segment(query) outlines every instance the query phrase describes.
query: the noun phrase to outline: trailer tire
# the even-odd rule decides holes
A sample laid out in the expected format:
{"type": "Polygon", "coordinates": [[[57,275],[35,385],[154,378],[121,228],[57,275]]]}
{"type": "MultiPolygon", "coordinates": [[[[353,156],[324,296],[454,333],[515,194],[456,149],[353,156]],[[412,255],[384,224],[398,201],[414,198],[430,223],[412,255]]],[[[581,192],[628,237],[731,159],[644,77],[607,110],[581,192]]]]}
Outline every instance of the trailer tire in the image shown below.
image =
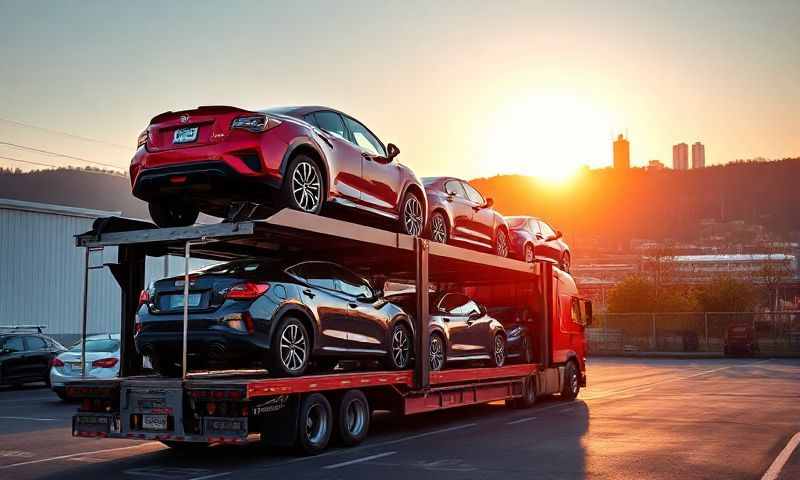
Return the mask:
{"type": "Polygon", "coordinates": [[[559,397],[563,400],[568,401],[574,400],[577,397],[580,390],[580,383],[579,372],[574,361],[571,360],[566,364],[564,376],[564,383],[559,397]]]}
{"type": "Polygon", "coordinates": [[[343,446],[350,447],[360,444],[366,437],[368,433],[370,424],[370,407],[367,398],[361,390],[352,389],[347,391],[343,394],[335,401],[336,416],[336,435],[338,440],[343,446]]]}
{"type": "Polygon", "coordinates": [[[521,397],[512,399],[506,401],[506,405],[514,409],[526,409],[532,407],[536,401],[536,392],[535,377],[528,377],[524,383],[523,388],[523,394],[521,397]]]}
{"type": "Polygon", "coordinates": [[[333,427],[333,416],[331,406],[325,396],[319,393],[314,393],[304,397],[301,402],[296,429],[297,433],[296,450],[303,455],[315,455],[321,453],[328,445],[333,427]]]}

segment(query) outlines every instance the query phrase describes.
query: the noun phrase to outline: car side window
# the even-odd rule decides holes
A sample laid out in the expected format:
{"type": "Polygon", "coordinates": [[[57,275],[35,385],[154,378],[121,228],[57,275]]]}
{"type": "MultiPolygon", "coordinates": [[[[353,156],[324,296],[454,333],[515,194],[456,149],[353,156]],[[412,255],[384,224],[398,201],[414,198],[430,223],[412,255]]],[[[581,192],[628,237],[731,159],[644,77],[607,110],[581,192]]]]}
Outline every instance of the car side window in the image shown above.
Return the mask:
{"type": "Polygon", "coordinates": [[[304,115],[303,120],[312,125],[319,128],[319,126],[316,119],[314,114],[313,113],[304,115]]]}
{"type": "Polygon", "coordinates": [[[347,269],[331,265],[335,278],[335,288],[342,293],[358,298],[372,298],[374,294],[373,290],[365,280],[347,269]]]}
{"type": "Polygon", "coordinates": [[[47,344],[42,338],[34,336],[25,336],[25,342],[27,346],[27,350],[31,351],[42,350],[47,350],[47,344]]]}
{"type": "Polygon", "coordinates": [[[467,198],[463,188],[460,181],[452,180],[445,183],[445,189],[447,193],[453,193],[456,197],[463,198],[467,198]]]}
{"type": "Polygon", "coordinates": [[[363,149],[371,154],[378,156],[386,156],[385,150],[380,141],[364,126],[358,122],[346,116],[344,117],[345,121],[354,138],[355,142],[363,149]]]}
{"type": "Polygon", "coordinates": [[[310,285],[331,290],[335,289],[333,273],[330,268],[330,264],[323,262],[305,262],[289,268],[286,272],[301,278],[310,285]]]}
{"type": "Polygon", "coordinates": [[[327,132],[346,140],[347,136],[345,126],[341,116],[337,113],[329,111],[322,111],[314,113],[314,115],[318,127],[327,132]]]}
{"type": "Polygon", "coordinates": [[[549,225],[544,222],[540,221],[539,223],[541,227],[541,232],[545,238],[547,238],[555,235],[555,233],[549,225]]]}
{"type": "Polygon", "coordinates": [[[469,184],[465,182],[461,182],[463,186],[468,198],[472,201],[480,205],[484,205],[485,201],[481,194],[469,184]]]}
{"type": "Polygon", "coordinates": [[[439,310],[453,315],[464,316],[468,315],[474,311],[479,311],[477,304],[466,295],[455,293],[450,293],[443,296],[438,305],[439,310]]]}
{"type": "Polygon", "coordinates": [[[538,221],[531,219],[528,223],[530,231],[534,234],[542,233],[541,232],[539,226],[538,221]]]}
{"type": "Polygon", "coordinates": [[[10,352],[21,352],[25,350],[25,349],[22,337],[18,336],[13,336],[6,339],[5,343],[3,345],[3,349],[10,352]]]}

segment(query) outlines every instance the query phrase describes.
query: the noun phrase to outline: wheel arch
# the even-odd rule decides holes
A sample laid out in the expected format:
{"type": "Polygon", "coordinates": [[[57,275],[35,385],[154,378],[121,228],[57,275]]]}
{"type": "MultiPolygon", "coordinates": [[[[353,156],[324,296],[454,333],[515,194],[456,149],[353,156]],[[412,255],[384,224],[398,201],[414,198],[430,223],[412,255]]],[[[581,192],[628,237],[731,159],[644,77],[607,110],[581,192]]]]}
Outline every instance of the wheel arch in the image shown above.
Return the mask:
{"type": "Polygon", "coordinates": [[[291,315],[297,317],[310,333],[311,345],[310,350],[312,354],[319,343],[319,333],[317,323],[313,314],[306,306],[295,303],[290,303],[280,306],[272,316],[273,321],[271,323],[268,338],[269,347],[272,348],[272,344],[276,329],[281,320],[287,315],[291,315]]]}
{"type": "Polygon", "coordinates": [[[282,160],[280,168],[281,177],[285,182],[286,171],[290,162],[298,155],[303,154],[309,156],[317,165],[323,173],[323,178],[325,191],[325,199],[329,197],[331,181],[329,169],[324,154],[318,145],[309,138],[299,137],[289,144],[282,160]]]}
{"type": "Polygon", "coordinates": [[[422,205],[422,210],[425,216],[425,222],[423,226],[423,232],[429,219],[428,210],[427,212],[428,204],[427,195],[421,186],[413,182],[407,182],[403,189],[399,199],[397,207],[399,216],[401,214],[400,210],[402,207],[403,200],[407,193],[414,193],[420,201],[422,205]]]}

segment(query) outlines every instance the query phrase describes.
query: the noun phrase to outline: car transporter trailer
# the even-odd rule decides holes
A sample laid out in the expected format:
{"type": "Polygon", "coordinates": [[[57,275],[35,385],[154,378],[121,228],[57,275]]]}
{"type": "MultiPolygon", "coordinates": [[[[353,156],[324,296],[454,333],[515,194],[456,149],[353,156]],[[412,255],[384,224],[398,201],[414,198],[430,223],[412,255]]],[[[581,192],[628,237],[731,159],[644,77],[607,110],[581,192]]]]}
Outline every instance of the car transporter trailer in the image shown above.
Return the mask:
{"type": "MultiPolygon", "coordinates": [[[[405,415],[503,400],[515,407],[531,407],[537,395],[565,392],[577,394],[576,384],[585,385],[585,359],[553,355],[551,340],[554,314],[554,281],[563,273],[547,262],[527,263],[330,218],[284,209],[265,219],[160,229],[149,223],[115,217],[98,219],[90,232],[76,237],[76,246],[86,248],[86,285],[90,269],[108,267],[121,287],[121,365],[119,378],[103,380],[79,379],[67,387],[67,395],[81,402],[73,421],[73,436],[158,440],[172,447],[218,443],[246,443],[257,433],[266,445],[295,447],[303,454],[315,454],[325,449],[333,432],[344,446],[356,445],[366,437],[372,410],[390,410],[405,415]],[[224,261],[253,256],[264,257],[300,254],[309,259],[336,261],[365,275],[414,284],[416,292],[428,292],[431,285],[486,287],[517,285],[523,293],[514,308],[535,311],[530,319],[535,355],[532,362],[493,368],[456,368],[430,372],[428,361],[428,295],[417,295],[414,323],[414,370],[397,371],[342,371],[291,378],[272,378],[263,370],[188,372],[187,363],[188,310],[183,311],[183,377],[168,378],[146,373],[134,343],[135,318],[144,284],[146,256],[181,255],[186,263],[184,296],[188,296],[190,257],[224,261]],[[117,247],[116,262],[90,267],[90,256],[108,247],[117,247]]],[[[85,306],[82,332],[86,334],[85,306]]]]}

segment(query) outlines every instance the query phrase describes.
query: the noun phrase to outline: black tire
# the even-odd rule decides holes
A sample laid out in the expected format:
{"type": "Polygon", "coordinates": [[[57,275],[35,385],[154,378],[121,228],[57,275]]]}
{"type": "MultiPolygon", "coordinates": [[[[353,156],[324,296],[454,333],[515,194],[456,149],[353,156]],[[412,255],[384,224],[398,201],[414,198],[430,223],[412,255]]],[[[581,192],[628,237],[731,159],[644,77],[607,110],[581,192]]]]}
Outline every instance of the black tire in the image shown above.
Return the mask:
{"type": "Polygon", "coordinates": [[[560,396],[561,400],[569,401],[573,400],[578,396],[580,389],[580,380],[579,376],[580,374],[574,361],[570,361],[566,364],[564,376],[564,384],[560,396]]]}
{"type": "Polygon", "coordinates": [[[492,356],[491,365],[497,368],[501,367],[505,364],[506,358],[506,340],[504,336],[498,333],[494,335],[492,342],[492,351],[491,358],[492,356]]]}
{"type": "Polygon", "coordinates": [[[532,407],[536,401],[536,389],[534,377],[530,377],[523,383],[523,394],[521,397],[512,399],[506,401],[506,405],[515,409],[524,409],[532,407]]]}
{"type": "Polygon", "coordinates": [[[429,239],[435,242],[447,244],[449,241],[449,223],[445,214],[440,211],[435,211],[430,218],[430,226],[429,239]]]}
{"type": "Polygon", "coordinates": [[[571,258],[569,253],[565,252],[562,257],[562,259],[560,263],[560,268],[565,272],[569,273],[571,265],[571,258]]]}
{"type": "Polygon", "coordinates": [[[407,192],[403,198],[399,211],[399,225],[401,233],[413,236],[421,236],[425,225],[425,213],[422,201],[419,196],[411,192],[407,192]]]}
{"type": "Polygon", "coordinates": [[[149,202],[148,207],[151,218],[157,226],[164,228],[189,226],[195,223],[199,215],[199,208],[195,206],[183,204],[177,201],[167,200],[149,202]]]}
{"type": "Polygon", "coordinates": [[[495,236],[494,249],[494,253],[498,256],[506,258],[509,254],[509,243],[508,234],[505,229],[501,228],[497,230],[495,236]]]}
{"type": "Polygon", "coordinates": [[[173,450],[180,451],[193,451],[202,449],[207,448],[210,444],[203,442],[184,442],[165,440],[160,440],[161,443],[166,446],[173,450]]]}
{"type": "Polygon", "coordinates": [[[529,263],[532,263],[535,259],[535,253],[533,245],[528,243],[525,246],[523,254],[523,260],[529,263]]]}
{"type": "Polygon", "coordinates": [[[303,323],[295,317],[288,315],[281,319],[275,331],[268,357],[267,368],[273,376],[288,377],[297,377],[303,375],[308,368],[311,350],[311,339],[308,331],[303,323]]]}
{"type": "Polygon", "coordinates": [[[314,214],[320,214],[327,194],[326,180],[320,167],[312,158],[302,154],[298,154],[289,162],[284,179],[281,192],[283,204],[290,208],[314,214]]]}
{"type": "Polygon", "coordinates": [[[336,407],[336,437],[340,444],[347,447],[358,445],[365,439],[368,433],[370,424],[370,408],[367,398],[361,390],[349,390],[339,397],[335,403],[336,407]]]}
{"type": "Polygon", "coordinates": [[[306,396],[302,399],[298,416],[296,448],[301,455],[315,455],[324,451],[329,442],[333,428],[333,416],[331,406],[325,396],[319,393],[314,393],[306,396]]]}
{"type": "Polygon", "coordinates": [[[446,356],[447,349],[446,342],[440,333],[431,333],[429,339],[429,369],[432,371],[438,371],[443,370],[446,366],[447,360],[446,356]]]}
{"type": "Polygon", "coordinates": [[[408,368],[411,362],[411,358],[413,354],[413,339],[409,329],[403,322],[398,322],[393,326],[389,340],[389,355],[385,362],[388,369],[396,370],[403,370],[408,368]]]}
{"type": "Polygon", "coordinates": [[[64,390],[54,390],[54,391],[61,401],[67,402],[69,401],[69,397],[66,395],[66,391],[64,390]]]}

